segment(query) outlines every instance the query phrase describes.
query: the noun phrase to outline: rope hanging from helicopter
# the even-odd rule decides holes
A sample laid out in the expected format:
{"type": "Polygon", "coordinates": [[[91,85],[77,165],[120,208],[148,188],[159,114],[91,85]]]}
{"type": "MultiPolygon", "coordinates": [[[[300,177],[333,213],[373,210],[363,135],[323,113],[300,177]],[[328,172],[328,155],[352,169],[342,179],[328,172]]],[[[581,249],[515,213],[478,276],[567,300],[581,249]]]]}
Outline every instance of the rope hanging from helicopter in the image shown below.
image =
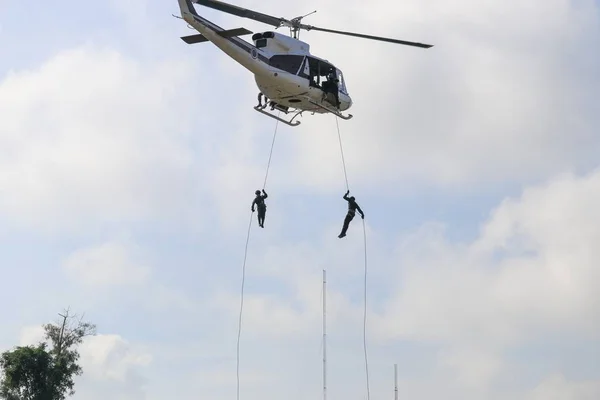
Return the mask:
{"type": "MultiPolygon", "coordinates": [[[[240,400],[240,346],[244,300],[245,277],[246,271],[247,254],[253,217],[253,212],[251,212],[247,233],[242,269],[241,289],[240,298],[240,306],[238,324],[237,347],[236,363],[237,381],[237,400],[240,400]]],[[[368,273],[367,243],[366,226],[363,218],[362,224],[363,228],[364,256],[364,301],[363,324],[363,343],[365,366],[366,380],[367,400],[370,400],[369,369],[366,333],[367,321],[367,281],[368,273]]],[[[265,173],[263,185],[263,190],[265,189],[268,177],[275,142],[278,129],[279,119],[276,123],[265,173]]],[[[340,130],[337,117],[335,117],[345,181],[347,190],[349,191],[349,184],[340,130]]]]}
{"type": "MultiPolygon", "coordinates": [[[[367,328],[367,275],[368,268],[367,247],[367,243],[366,226],[363,217],[362,221],[363,231],[364,257],[364,295],[363,300],[364,304],[363,313],[363,343],[365,367],[366,382],[367,400],[370,400],[369,370],[368,359],[366,326],[367,328]]],[[[346,187],[349,192],[349,186],[347,172],[340,131],[339,124],[337,116],[334,116],[336,123],[342,162],[344,172],[346,187]]]]}
{"type": "MultiPolygon", "coordinates": [[[[236,363],[237,377],[237,400],[241,399],[240,398],[240,342],[242,326],[242,320],[244,300],[245,275],[246,269],[247,254],[250,235],[254,210],[250,215],[245,246],[242,270],[241,288],[240,299],[240,304],[238,324],[237,347],[236,363]]],[[[272,142],[263,185],[262,189],[264,190],[266,186],[275,141],[276,137],[279,120],[276,120],[275,130],[274,130],[272,142]]]]}
{"type": "Polygon", "coordinates": [[[349,186],[345,161],[340,132],[338,118],[335,118],[340,148],[342,161],[346,185],[347,190],[349,191],[349,186]]]}

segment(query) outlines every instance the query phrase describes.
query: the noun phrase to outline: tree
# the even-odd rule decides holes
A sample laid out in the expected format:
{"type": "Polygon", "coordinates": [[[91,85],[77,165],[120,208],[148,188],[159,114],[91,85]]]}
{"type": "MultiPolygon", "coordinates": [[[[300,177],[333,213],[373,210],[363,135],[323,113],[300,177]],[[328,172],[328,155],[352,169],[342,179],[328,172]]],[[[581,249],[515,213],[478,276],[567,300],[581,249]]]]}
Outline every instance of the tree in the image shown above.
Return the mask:
{"type": "Polygon", "coordinates": [[[64,314],[59,314],[63,319],[58,323],[44,325],[45,341],[35,346],[20,346],[11,351],[4,352],[0,358],[0,367],[3,372],[0,382],[0,398],[8,400],[63,400],[68,396],[75,394],[73,377],[83,374],[82,368],[78,365],[79,355],[77,347],[86,336],[95,334],[95,326],[74,315],[70,315],[70,310],[67,309],[64,314]],[[50,343],[51,348],[47,349],[50,343]]]}
{"type": "Polygon", "coordinates": [[[0,396],[5,399],[10,400],[51,400],[51,395],[47,385],[48,379],[48,374],[52,360],[50,355],[46,350],[46,344],[42,343],[34,347],[32,346],[18,347],[12,351],[3,353],[0,359],[0,366],[3,371],[3,377],[0,389],[0,396]]]}

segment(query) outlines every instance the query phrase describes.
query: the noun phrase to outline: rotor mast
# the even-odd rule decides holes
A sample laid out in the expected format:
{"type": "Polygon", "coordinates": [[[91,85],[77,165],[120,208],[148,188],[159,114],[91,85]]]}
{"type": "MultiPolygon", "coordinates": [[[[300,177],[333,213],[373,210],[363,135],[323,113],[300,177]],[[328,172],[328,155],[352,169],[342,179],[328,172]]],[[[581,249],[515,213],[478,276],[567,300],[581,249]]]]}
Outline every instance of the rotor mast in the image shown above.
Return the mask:
{"type": "Polygon", "coordinates": [[[317,10],[314,10],[314,11],[302,16],[294,18],[287,24],[285,22],[283,23],[289,26],[290,30],[290,36],[295,39],[299,39],[299,33],[301,29],[305,29],[301,22],[302,19],[317,12],[317,10]]]}

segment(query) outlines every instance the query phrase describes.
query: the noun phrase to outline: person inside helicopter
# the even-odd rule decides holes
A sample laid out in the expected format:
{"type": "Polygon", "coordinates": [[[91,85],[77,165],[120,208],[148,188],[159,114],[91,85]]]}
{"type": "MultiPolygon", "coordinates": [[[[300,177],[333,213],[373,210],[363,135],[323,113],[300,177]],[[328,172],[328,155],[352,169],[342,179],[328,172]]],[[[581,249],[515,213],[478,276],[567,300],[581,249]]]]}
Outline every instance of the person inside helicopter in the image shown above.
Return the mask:
{"type": "Polygon", "coordinates": [[[327,81],[323,82],[323,89],[326,94],[331,92],[334,96],[336,101],[336,107],[338,108],[340,107],[339,94],[339,88],[338,86],[339,80],[336,76],[335,69],[331,68],[327,76],[327,81]]]}

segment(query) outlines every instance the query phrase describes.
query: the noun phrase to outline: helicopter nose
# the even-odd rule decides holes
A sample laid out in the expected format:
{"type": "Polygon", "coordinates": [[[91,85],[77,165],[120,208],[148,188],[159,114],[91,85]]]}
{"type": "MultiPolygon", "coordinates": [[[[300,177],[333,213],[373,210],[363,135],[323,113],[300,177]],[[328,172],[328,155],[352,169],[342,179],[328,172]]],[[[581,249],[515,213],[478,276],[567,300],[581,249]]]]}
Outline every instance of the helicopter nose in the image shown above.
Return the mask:
{"type": "Polygon", "coordinates": [[[340,100],[340,109],[343,111],[347,110],[351,107],[353,103],[351,98],[347,95],[346,94],[341,102],[340,100]]]}

